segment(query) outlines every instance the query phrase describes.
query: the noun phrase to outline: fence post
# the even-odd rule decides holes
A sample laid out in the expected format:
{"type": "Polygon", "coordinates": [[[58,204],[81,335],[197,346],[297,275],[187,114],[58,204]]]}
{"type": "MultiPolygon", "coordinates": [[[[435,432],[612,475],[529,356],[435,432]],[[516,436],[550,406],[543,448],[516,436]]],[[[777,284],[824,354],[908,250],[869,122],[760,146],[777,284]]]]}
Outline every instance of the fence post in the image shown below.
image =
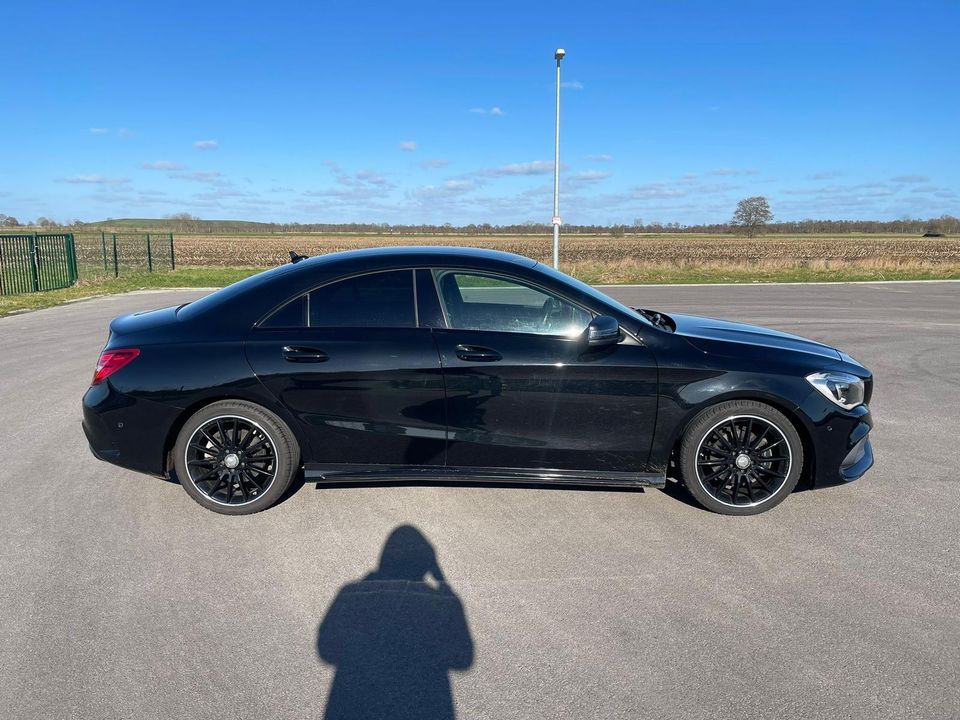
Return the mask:
{"type": "Polygon", "coordinates": [[[175,261],[174,244],[174,237],[172,232],[170,232],[169,235],[170,250],[171,266],[171,271],[176,269],[175,261]]]}
{"type": "Polygon", "coordinates": [[[68,276],[69,285],[75,284],[78,279],[78,271],[75,247],[75,239],[73,233],[68,233],[66,238],[67,262],[69,278],[68,276]]]}
{"type": "Polygon", "coordinates": [[[105,272],[108,268],[107,259],[107,255],[105,239],[105,232],[101,230],[101,240],[103,263],[103,265],[105,272]]]}
{"type": "Polygon", "coordinates": [[[112,233],[113,253],[113,262],[114,266],[115,278],[117,278],[119,274],[118,265],[117,238],[116,233],[112,233]]]}
{"type": "Polygon", "coordinates": [[[153,272],[152,254],[151,243],[151,237],[149,233],[147,233],[146,236],[147,262],[148,260],[148,272],[153,272]]]}
{"type": "Polygon", "coordinates": [[[38,292],[40,288],[39,285],[39,278],[36,253],[36,240],[37,234],[33,233],[28,239],[29,266],[31,277],[31,281],[34,292],[38,292]]]}

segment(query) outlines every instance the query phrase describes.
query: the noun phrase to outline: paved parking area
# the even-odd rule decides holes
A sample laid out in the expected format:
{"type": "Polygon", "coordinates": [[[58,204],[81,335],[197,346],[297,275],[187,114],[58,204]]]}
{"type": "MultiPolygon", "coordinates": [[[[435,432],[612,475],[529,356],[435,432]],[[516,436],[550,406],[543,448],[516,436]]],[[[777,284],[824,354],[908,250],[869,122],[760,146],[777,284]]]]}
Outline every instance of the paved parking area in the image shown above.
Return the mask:
{"type": "Polygon", "coordinates": [[[960,716],[960,441],[960,283],[898,284],[612,288],[610,293],[633,304],[760,323],[840,346],[873,369],[876,468],[854,485],[796,494],[770,513],[751,518],[721,518],[683,502],[682,493],[454,486],[323,488],[308,485],[279,507],[252,517],[228,518],[201,509],[177,486],[99,463],[89,454],[79,425],[80,402],[113,315],[188,301],[200,293],[180,291],[111,297],[0,319],[0,425],[3,429],[0,477],[0,716],[12,718],[322,718],[337,673],[330,715],[360,701],[390,717],[425,717],[452,711],[460,718],[947,718],[960,716]],[[447,582],[435,588],[407,586],[392,550],[399,547],[447,582]],[[374,592],[359,593],[350,584],[376,570],[374,592]]]}

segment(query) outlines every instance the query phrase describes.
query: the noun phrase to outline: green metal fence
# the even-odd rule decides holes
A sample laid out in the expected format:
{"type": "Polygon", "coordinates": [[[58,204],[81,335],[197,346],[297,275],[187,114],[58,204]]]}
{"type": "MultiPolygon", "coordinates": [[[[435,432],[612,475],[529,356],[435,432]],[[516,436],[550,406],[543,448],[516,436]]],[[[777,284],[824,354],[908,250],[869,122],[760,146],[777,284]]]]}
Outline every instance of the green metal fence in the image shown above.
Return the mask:
{"type": "Polygon", "coordinates": [[[173,233],[118,233],[99,232],[95,233],[77,233],[76,244],[80,278],[87,279],[118,277],[126,273],[139,271],[154,272],[177,269],[173,233]]]}
{"type": "Polygon", "coordinates": [[[11,295],[70,287],[77,281],[78,271],[74,236],[70,233],[44,234],[0,235],[0,295],[11,295]]]}

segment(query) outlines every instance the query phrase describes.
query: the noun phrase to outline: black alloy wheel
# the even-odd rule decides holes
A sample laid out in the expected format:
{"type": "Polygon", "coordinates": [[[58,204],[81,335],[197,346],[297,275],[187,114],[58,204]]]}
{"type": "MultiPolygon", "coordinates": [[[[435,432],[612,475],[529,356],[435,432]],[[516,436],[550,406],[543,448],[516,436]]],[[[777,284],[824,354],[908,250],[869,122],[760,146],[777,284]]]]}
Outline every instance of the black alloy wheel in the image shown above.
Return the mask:
{"type": "Polygon", "coordinates": [[[277,462],[274,441],[259,424],[242,417],[225,415],[211,419],[195,430],[187,445],[185,461],[190,481],[212,501],[230,505],[239,505],[254,501],[268,490],[276,478],[277,462]]]}
{"type": "Polygon", "coordinates": [[[781,502],[796,486],[803,463],[803,450],[799,435],[793,425],[780,411],[757,401],[729,401],[706,409],[692,421],[682,441],[680,458],[681,472],[685,485],[702,505],[719,513],[741,515],[762,512],[781,502]]]}
{"type": "Polygon", "coordinates": [[[760,504],[776,494],[788,478],[792,460],[790,449],[783,432],[772,423],[754,415],[743,415],[723,419],[707,432],[700,444],[697,459],[697,474],[700,485],[718,501],[734,506],[760,504]]]}
{"type": "Polygon", "coordinates": [[[209,509],[226,514],[246,514],[260,511],[274,504],[285,492],[299,466],[297,445],[290,430],[275,414],[258,405],[244,401],[220,401],[203,408],[187,421],[179,434],[173,453],[177,476],[185,490],[199,503],[209,509]]]}

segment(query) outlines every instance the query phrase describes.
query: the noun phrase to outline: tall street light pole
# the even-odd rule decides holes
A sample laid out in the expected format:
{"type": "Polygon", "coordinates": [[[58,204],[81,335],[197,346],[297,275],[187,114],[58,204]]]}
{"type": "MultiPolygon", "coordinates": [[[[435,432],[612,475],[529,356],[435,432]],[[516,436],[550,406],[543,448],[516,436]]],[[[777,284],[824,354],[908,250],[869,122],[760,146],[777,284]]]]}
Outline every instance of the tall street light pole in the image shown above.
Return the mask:
{"type": "Polygon", "coordinates": [[[554,203],[552,223],[553,227],[553,268],[559,269],[559,237],[561,221],[559,209],[559,182],[560,162],[559,158],[560,138],[560,119],[561,61],[565,55],[565,50],[560,48],[555,51],[556,69],[556,103],[555,136],[554,188],[554,203]]]}

